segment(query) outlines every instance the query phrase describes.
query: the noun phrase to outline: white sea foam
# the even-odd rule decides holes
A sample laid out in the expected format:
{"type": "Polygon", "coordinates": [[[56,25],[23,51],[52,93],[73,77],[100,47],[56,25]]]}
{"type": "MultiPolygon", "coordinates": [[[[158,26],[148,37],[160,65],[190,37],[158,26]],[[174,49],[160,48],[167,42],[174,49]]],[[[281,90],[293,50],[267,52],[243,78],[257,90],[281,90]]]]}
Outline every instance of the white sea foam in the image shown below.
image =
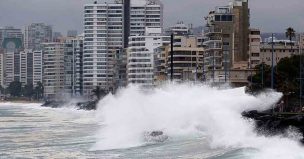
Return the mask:
{"type": "Polygon", "coordinates": [[[92,150],[102,150],[128,148],[138,146],[145,144],[142,134],[151,131],[162,131],[171,138],[178,138],[184,136],[206,136],[210,141],[210,147],[217,148],[251,148],[259,150],[253,157],[260,158],[304,158],[304,149],[295,141],[287,138],[279,137],[265,137],[257,135],[255,131],[253,122],[242,118],[241,113],[244,111],[253,109],[264,110],[271,108],[273,104],[277,102],[281,96],[281,93],[271,92],[265,93],[257,97],[251,96],[245,93],[245,88],[227,89],[220,89],[202,85],[192,85],[186,84],[176,85],[170,84],[161,88],[157,88],[150,92],[144,92],[136,86],[131,86],[120,91],[116,96],[109,95],[101,101],[100,100],[97,116],[103,126],[97,134],[98,141],[92,148],[92,150]]]}
{"type": "Polygon", "coordinates": [[[2,102],[1,104],[0,102],[0,106],[17,106],[32,107],[37,107],[42,105],[42,103],[32,103],[28,102],[30,103],[15,102],[2,102]]]}

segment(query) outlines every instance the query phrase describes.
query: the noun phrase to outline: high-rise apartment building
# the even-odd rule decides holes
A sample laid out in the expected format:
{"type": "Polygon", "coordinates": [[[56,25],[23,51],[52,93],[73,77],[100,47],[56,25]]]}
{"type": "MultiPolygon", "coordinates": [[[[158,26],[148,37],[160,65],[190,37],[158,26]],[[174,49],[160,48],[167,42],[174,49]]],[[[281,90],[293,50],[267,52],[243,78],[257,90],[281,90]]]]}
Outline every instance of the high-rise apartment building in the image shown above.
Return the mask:
{"type": "Polygon", "coordinates": [[[3,86],[4,76],[4,55],[2,51],[0,49],[0,86],[3,86]]]}
{"type": "Polygon", "coordinates": [[[231,6],[234,17],[233,16],[234,26],[234,61],[236,62],[247,61],[249,56],[248,56],[247,52],[249,48],[248,47],[249,39],[248,37],[250,33],[249,31],[250,23],[250,12],[248,4],[248,0],[231,0],[230,5],[231,6]]]}
{"type": "Polygon", "coordinates": [[[83,65],[83,84],[84,94],[87,95],[91,94],[93,89],[99,86],[103,89],[109,90],[114,88],[114,68],[113,60],[115,53],[123,48],[123,4],[119,3],[95,3],[85,5],[84,10],[84,42],[83,65]]]}
{"type": "Polygon", "coordinates": [[[32,50],[29,50],[27,53],[27,82],[26,80],[27,84],[35,85],[33,83],[33,67],[34,63],[33,58],[33,54],[32,50]]]}
{"type": "Polygon", "coordinates": [[[43,23],[34,23],[26,27],[25,28],[24,45],[26,49],[37,50],[41,50],[42,48],[42,43],[52,42],[52,27],[43,23]]]}
{"type": "Polygon", "coordinates": [[[127,75],[128,83],[131,84],[135,84],[147,87],[150,87],[154,85],[154,49],[164,45],[168,45],[170,42],[170,37],[168,36],[162,36],[161,33],[161,28],[146,28],[145,35],[130,36],[129,40],[129,44],[127,58],[127,75]]]}
{"type": "Polygon", "coordinates": [[[153,28],[163,28],[163,4],[159,1],[161,0],[131,0],[130,11],[130,34],[131,36],[140,35],[145,35],[145,31],[146,27],[153,28]]]}
{"type": "Polygon", "coordinates": [[[203,34],[208,38],[204,43],[205,52],[204,56],[205,62],[205,73],[208,80],[213,79],[225,78],[225,82],[229,75],[229,69],[233,68],[234,63],[240,63],[238,62],[248,61],[248,53],[249,47],[248,43],[249,35],[249,17],[248,0],[232,0],[228,6],[218,7],[213,11],[212,10],[206,18],[207,23],[203,34]]]}
{"type": "Polygon", "coordinates": [[[21,63],[20,57],[20,53],[23,49],[22,44],[22,39],[20,38],[5,38],[3,41],[3,50],[4,68],[3,66],[4,72],[3,70],[4,78],[3,77],[4,82],[3,83],[4,87],[7,87],[11,82],[16,81],[20,81],[20,61],[21,63]]]}
{"type": "Polygon", "coordinates": [[[65,93],[66,93],[71,96],[81,96],[83,93],[83,78],[82,80],[83,72],[82,74],[83,70],[82,64],[83,60],[83,36],[78,36],[74,38],[69,38],[65,40],[64,62],[65,80],[65,93]]]}
{"type": "MultiPolygon", "coordinates": [[[[174,46],[173,51],[174,49],[173,60],[173,76],[174,80],[179,81],[193,81],[198,80],[202,78],[204,59],[204,48],[200,45],[204,42],[202,37],[194,36],[176,36],[174,39],[174,46]]],[[[168,46],[167,53],[166,51],[167,65],[167,74],[169,78],[171,74],[171,47],[168,46]]]]}
{"type": "Polygon", "coordinates": [[[251,69],[255,68],[256,65],[261,64],[260,54],[261,38],[260,31],[259,29],[255,29],[251,28],[250,30],[249,39],[249,48],[248,52],[249,56],[249,64],[251,69]]]}
{"type": "Polygon", "coordinates": [[[33,54],[32,50],[24,49],[26,50],[21,51],[20,54],[20,82],[24,85],[28,84],[29,85],[33,85],[33,54]]]}
{"type": "Polygon", "coordinates": [[[23,50],[25,51],[21,51],[20,54],[20,69],[19,67],[20,71],[20,82],[23,84],[21,85],[26,85],[27,83],[27,56],[28,50],[23,50]]]}
{"type": "Polygon", "coordinates": [[[64,93],[64,43],[57,42],[54,42],[50,43],[44,43],[43,46],[43,76],[44,92],[44,96],[48,99],[53,99],[57,97],[61,97],[59,96],[64,93]]]}
{"type": "Polygon", "coordinates": [[[8,27],[0,28],[0,48],[4,48],[2,47],[3,41],[6,38],[18,38],[22,40],[23,42],[23,36],[22,31],[21,29],[17,29],[13,27],[9,26],[8,27]]]}
{"type": "Polygon", "coordinates": [[[33,86],[36,87],[38,82],[43,82],[43,51],[41,50],[39,51],[33,51],[33,86]]]}
{"type": "Polygon", "coordinates": [[[87,95],[91,94],[92,90],[98,86],[106,90],[112,90],[117,87],[115,83],[117,83],[115,70],[117,62],[116,57],[122,57],[121,55],[117,56],[117,53],[123,53],[124,48],[128,47],[129,35],[145,35],[145,28],[147,27],[162,28],[163,24],[163,6],[159,0],[117,0],[113,3],[102,3],[86,4],[84,7],[84,42],[83,65],[83,86],[84,94],[87,95]]]}

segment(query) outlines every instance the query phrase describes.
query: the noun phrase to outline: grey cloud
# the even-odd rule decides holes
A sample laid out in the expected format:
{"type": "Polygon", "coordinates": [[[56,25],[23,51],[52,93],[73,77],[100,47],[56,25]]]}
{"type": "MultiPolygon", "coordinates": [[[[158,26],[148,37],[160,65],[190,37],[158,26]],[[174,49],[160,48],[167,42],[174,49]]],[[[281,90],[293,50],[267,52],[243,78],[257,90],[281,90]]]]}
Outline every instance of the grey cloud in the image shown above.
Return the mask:
{"type": "MultiPolygon", "coordinates": [[[[92,3],[94,0],[0,0],[0,26],[12,25],[21,28],[33,22],[44,22],[53,25],[54,30],[62,31],[64,33],[70,29],[76,29],[80,32],[82,31],[83,7],[84,3],[92,3]]],[[[283,32],[286,27],[291,26],[293,27],[298,31],[304,32],[304,12],[303,14],[304,6],[303,0],[291,0],[287,1],[283,0],[249,0],[251,11],[251,25],[260,29],[265,32],[283,32]]],[[[204,24],[203,17],[207,15],[209,11],[218,5],[227,5],[229,0],[162,0],[165,7],[165,26],[169,26],[179,21],[183,21],[186,23],[191,23],[196,26],[204,24]]],[[[100,4],[105,1],[100,0],[100,4]]]]}

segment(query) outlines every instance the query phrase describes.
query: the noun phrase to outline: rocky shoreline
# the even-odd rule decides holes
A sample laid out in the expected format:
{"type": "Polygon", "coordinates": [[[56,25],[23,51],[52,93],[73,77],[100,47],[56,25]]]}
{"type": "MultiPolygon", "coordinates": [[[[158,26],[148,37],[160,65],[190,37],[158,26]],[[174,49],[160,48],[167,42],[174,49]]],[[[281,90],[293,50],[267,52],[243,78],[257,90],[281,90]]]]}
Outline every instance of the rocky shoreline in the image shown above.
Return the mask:
{"type": "Polygon", "coordinates": [[[293,128],[297,130],[298,132],[302,133],[302,139],[300,140],[304,145],[304,113],[291,113],[283,112],[281,113],[277,112],[273,112],[273,110],[269,110],[260,112],[256,110],[251,110],[253,111],[244,112],[243,111],[242,116],[246,118],[252,119],[254,120],[256,124],[256,128],[259,133],[266,135],[280,135],[285,133],[288,129],[293,128]]]}
{"type": "Polygon", "coordinates": [[[77,108],[79,110],[88,110],[88,111],[92,110],[96,110],[98,102],[97,100],[93,101],[79,102],[77,102],[73,103],[64,101],[44,101],[46,102],[41,105],[43,107],[57,108],[61,108],[67,105],[71,105],[71,104],[77,108]]]}

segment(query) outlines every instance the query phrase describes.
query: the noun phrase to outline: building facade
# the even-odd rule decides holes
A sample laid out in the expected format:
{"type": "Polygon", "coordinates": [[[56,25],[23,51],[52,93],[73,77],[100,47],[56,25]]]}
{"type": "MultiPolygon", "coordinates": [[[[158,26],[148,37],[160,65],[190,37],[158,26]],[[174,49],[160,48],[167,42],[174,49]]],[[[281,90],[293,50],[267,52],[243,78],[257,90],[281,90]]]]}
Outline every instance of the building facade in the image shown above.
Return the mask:
{"type": "Polygon", "coordinates": [[[278,65],[277,64],[281,59],[295,55],[299,55],[299,46],[297,43],[296,45],[289,43],[285,41],[280,41],[278,40],[274,42],[273,49],[272,48],[272,44],[270,43],[261,43],[260,50],[260,62],[270,66],[272,65],[272,52],[274,52],[274,65],[278,65]]]}
{"type": "Polygon", "coordinates": [[[20,69],[19,67],[20,71],[20,82],[23,84],[21,85],[26,85],[27,83],[27,56],[28,50],[23,50],[25,51],[21,51],[20,54],[20,69]]]}
{"type": "Polygon", "coordinates": [[[225,81],[229,75],[229,70],[233,68],[234,63],[241,63],[248,60],[249,40],[249,15],[248,0],[232,0],[228,6],[218,7],[213,11],[212,10],[206,18],[205,18],[207,22],[206,27],[204,30],[204,34],[208,39],[204,42],[205,54],[204,58],[205,60],[205,73],[207,80],[211,80],[216,81],[217,78],[225,77],[225,81]]]}
{"type": "Polygon", "coordinates": [[[83,78],[82,80],[83,73],[83,69],[82,65],[83,59],[83,36],[78,36],[74,38],[70,38],[66,39],[65,43],[64,60],[65,83],[65,93],[66,93],[71,96],[81,96],[83,93],[83,78]]]}
{"type": "Polygon", "coordinates": [[[91,91],[98,86],[107,91],[111,91],[118,87],[116,84],[121,85],[119,79],[124,77],[121,66],[126,65],[126,63],[121,60],[126,60],[126,55],[124,51],[128,46],[129,36],[141,36],[146,35],[145,31],[146,27],[153,28],[160,28],[162,33],[163,19],[163,4],[158,0],[117,0],[112,3],[100,3],[95,2],[92,4],[86,4],[84,7],[84,38],[83,73],[83,87],[84,95],[88,96],[93,92],[91,91]]]}
{"type": "Polygon", "coordinates": [[[84,28],[84,41],[83,64],[83,90],[85,95],[90,95],[94,89],[98,86],[106,90],[110,90],[114,88],[114,64],[113,60],[115,53],[123,48],[123,4],[119,3],[103,3],[101,4],[96,3],[92,4],[88,4],[84,6],[84,21],[85,19],[84,28]]]}
{"type": "Polygon", "coordinates": [[[254,28],[250,29],[249,40],[249,48],[248,52],[249,56],[249,64],[250,68],[254,68],[259,64],[261,64],[260,51],[261,37],[260,30],[258,29],[252,29],[254,28]]]}
{"type": "Polygon", "coordinates": [[[168,35],[174,34],[175,35],[181,35],[179,36],[186,35],[184,36],[192,34],[191,33],[190,28],[181,21],[182,22],[179,22],[176,24],[170,27],[165,30],[165,34],[168,35]]]}
{"type": "Polygon", "coordinates": [[[39,51],[33,51],[33,86],[36,87],[38,82],[43,82],[43,51],[41,50],[39,51]]]}
{"type": "MultiPolygon", "coordinates": [[[[173,60],[173,80],[178,82],[189,81],[201,81],[205,78],[203,77],[204,53],[204,49],[202,45],[204,38],[200,36],[188,35],[174,35],[173,51],[174,51],[172,62],[173,60]]],[[[166,46],[162,46],[155,49],[154,68],[155,74],[154,78],[156,85],[160,84],[170,79],[171,77],[171,44],[166,46]]]]}
{"type": "Polygon", "coordinates": [[[130,13],[130,35],[132,36],[145,35],[146,27],[153,28],[163,28],[163,5],[160,0],[131,0],[130,13]]]}
{"type": "Polygon", "coordinates": [[[24,34],[25,32],[24,41],[24,45],[26,49],[37,50],[41,50],[42,48],[42,43],[52,42],[52,27],[43,23],[33,23],[26,27],[25,28],[24,34]]]}
{"type": "Polygon", "coordinates": [[[20,56],[21,58],[20,53],[23,49],[22,40],[21,38],[5,38],[3,41],[3,53],[4,65],[3,70],[4,68],[3,75],[4,73],[3,79],[3,83],[4,87],[8,87],[11,82],[16,81],[20,81],[20,61],[21,63],[20,56]]]}
{"type": "Polygon", "coordinates": [[[4,39],[7,38],[17,38],[22,40],[23,42],[23,34],[21,29],[18,29],[11,26],[6,26],[8,27],[0,28],[0,48],[4,48],[2,47],[4,39]]]}
{"type": "Polygon", "coordinates": [[[146,35],[132,36],[130,36],[129,41],[129,45],[127,59],[128,63],[127,64],[127,74],[128,84],[134,84],[143,86],[148,87],[152,87],[154,84],[154,49],[164,45],[168,45],[170,42],[170,37],[168,36],[162,36],[161,33],[161,28],[147,28],[145,32],[146,32],[146,35]]]}
{"type": "Polygon", "coordinates": [[[44,43],[43,46],[43,75],[44,93],[44,97],[48,99],[54,99],[60,97],[63,93],[64,95],[64,43],[54,42],[50,43],[44,43]]]}
{"type": "Polygon", "coordinates": [[[0,84],[3,88],[4,84],[4,55],[2,51],[0,51],[0,84]]]}
{"type": "MultiPolygon", "coordinates": [[[[176,81],[192,81],[203,80],[203,75],[204,69],[203,71],[204,63],[204,48],[202,47],[203,39],[202,37],[187,35],[185,36],[175,36],[174,39],[174,43],[173,52],[174,50],[173,59],[173,79],[176,81]]],[[[170,78],[171,74],[171,48],[169,45],[165,56],[167,57],[167,73],[168,79],[170,78]]]]}

